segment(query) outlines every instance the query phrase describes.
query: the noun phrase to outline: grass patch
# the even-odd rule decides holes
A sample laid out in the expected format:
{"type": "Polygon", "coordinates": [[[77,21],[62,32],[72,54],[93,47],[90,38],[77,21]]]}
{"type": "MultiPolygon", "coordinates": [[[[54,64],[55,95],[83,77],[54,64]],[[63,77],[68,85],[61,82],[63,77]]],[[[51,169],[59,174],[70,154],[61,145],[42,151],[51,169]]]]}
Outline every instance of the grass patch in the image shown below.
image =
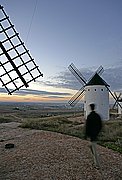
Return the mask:
{"type": "MultiPolygon", "coordinates": [[[[42,130],[51,131],[69,135],[81,138],[82,140],[84,137],[84,128],[81,123],[80,123],[76,121],[70,121],[67,116],[57,116],[55,117],[42,118],[34,119],[28,119],[21,124],[21,127],[26,128],[42,130]]],[[[102,131],[99,137],[98,144],[116,151],[122,153],[122,120],[112,120],[114,121],[110,121],[104,122],[104,126],[102,131]]]]}
{"type": "Polygon", "coordinates": [[[122,153],[122,120],[111,120],[104,123],[103,131],[101,133],[101,137],[100,135],[99,141],[98,143],[103,146],[111,149],[118,152],[122,153]]]}
{"type": "Polygon", "coordinates": [[[0,117],[0,123],[8,123],[13,121],[8,117],[0,117]]]}
{"type": "Polygon", "coordinates": [[[78,127],[76,128],[77,125],[80,125],[80,123],[75,121],[74,122],[67,119],[69,118],[65,117],[59,117],[42,118],[34,120],[35,119],[29,119],[22,123],[21,127],[24,128],[36,129],[41,130],[45,130],[50,131],[57,132],[69,135],[80,137],[80,138],[83,137],[83,132],[82,127],[78,127]]]}
{"type": "Polygon", "coordinates": [[[99,145],[101,145],[108,148],[118,152],[121,153],[122,153],[122,146],[117,144],[113,142],[103,142],[105,143],[101,142],[103,143],[99,142],[99,145]]]}

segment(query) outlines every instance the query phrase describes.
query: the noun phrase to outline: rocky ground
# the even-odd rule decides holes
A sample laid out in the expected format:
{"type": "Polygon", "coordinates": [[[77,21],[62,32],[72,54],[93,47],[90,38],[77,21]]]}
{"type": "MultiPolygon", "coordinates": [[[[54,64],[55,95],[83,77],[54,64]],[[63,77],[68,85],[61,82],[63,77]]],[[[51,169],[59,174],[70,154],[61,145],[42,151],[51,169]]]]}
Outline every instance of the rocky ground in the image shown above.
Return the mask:
{"type": "Polygon", "coordinates": [[[109,180],[122,180],[122,155],[109,149],[97,145],[97,150],[99,153],[99,157],[101,164],[101,169],[97,169],[94,167],[92,154],[89,147],[89,142],[81,139],[61,134],[52,132],[38,130],[34,130],[24,129],[18,127],[20,123],[15,122],[7,123],[0,124],[0,180],[102,180],[100,179],[109,180]],[[14,143],[14,148],[6,149],[5,145],[9,143],[14,143]]]}

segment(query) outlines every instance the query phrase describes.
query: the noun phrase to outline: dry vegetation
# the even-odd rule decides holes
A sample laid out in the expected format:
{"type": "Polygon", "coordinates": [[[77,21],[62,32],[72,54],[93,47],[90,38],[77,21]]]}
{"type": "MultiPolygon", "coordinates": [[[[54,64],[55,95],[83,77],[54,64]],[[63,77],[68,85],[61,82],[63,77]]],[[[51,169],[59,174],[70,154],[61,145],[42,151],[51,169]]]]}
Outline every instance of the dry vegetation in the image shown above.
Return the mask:
{"type": "MultiPolygon", "coordinates": [[[[44,118],[32,119],[28,119],[22,123],[21,127],[25,128],[36,129],[46,130],[50,131],[57,132],[74,136],[78,137],[82,139],[84,138],[84,122],[78,122],[76,117],[73,118],[77,120],[71,121],[69,117],[63,116],[57,116],[59,117],[44,118]]],[[[104,123],[103,131],[101,133],[98,140],[98,143],[104,146],[112,149],[121,153],[122,153],[122,120],[111,120],[109,121],[104,123]]]]}
{"type": "MultiPolygon", "coordinates": [[[[19,108],[8,106],[4,109],[1,105],[0,108],[0,113],[1,111],[0,119],[0,123],[5,123],[13,121],[20,122],[21,122],[21,126],[22,128],[26,128],[42,130],[57,132],[64,134],[68,134],[69,135],[78,137],[82,139],[84,138],[84,122],[83,113],[79,111],[67,109],[61,109],[55,108],[51,109],[49,108],[45,109],[41,109],[40,110],[38,106],[28,106],[23,108],[23,106],[19,108]],[[3,109],[5,110],[3,112],[2,108],[3,109]]],[[[99,138],[98,142],[99,144],[112,149],[121,153],[122,153],[122,118],[117,119],[115,115],[112,119],[106,122],[104,122],[104,126],[99,138]]]]}

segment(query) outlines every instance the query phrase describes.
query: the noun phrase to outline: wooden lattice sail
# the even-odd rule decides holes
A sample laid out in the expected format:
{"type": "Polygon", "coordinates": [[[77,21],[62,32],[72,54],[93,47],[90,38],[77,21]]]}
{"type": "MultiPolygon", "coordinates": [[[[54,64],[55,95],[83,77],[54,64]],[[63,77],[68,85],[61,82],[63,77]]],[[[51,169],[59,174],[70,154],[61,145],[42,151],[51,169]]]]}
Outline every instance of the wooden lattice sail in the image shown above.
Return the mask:
{"type": "Polygon", "coordinates": [[[30,82],[33,81],[35,81],[38,77],[43,76],[31,55],[21,39],[14,26],[7,15],[3,7],[3,6],[0,5],[0,81],[2,82],[2,86],[7,90],[8,94],[11,94],[17,90],[18,90],[24,86],[27,88],[28,87],[30,82]]]}

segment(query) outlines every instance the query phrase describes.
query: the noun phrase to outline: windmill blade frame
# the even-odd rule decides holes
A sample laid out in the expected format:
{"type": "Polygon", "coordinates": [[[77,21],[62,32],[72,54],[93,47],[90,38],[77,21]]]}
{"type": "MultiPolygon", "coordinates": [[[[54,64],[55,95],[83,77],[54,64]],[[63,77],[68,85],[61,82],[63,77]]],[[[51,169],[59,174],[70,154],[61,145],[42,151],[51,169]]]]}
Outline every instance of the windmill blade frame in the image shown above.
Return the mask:
{"type": "Polygon", "coordinates": [[[117,95],[114,91],[114,95],[116,98],[116,100],[112,108],[113,110],[116,105],[118,101],[121,96],[121,92],[118,97],[117,95]]]}
{"type": "Polygon", "coordinates": [[[115,100],[120,108],[122,109],[122,105],[117,101],[116,101],[116,97],[111,91],[108,87],[106,87],[112,96],[115,100]]]}
{"type": "Polygon", "coordinates": [[[18,32],[16,30],[9,17],[6,13],[3,7],[3,6],[0,5],[0,80],[2,84],[2,85],[10,95],[17,90],[18,90],[24,86],[27,88],[28,87],[30,82],[33,81],[35,82],[38,77],[43,76],[39,68],[36,64],[29,51],[24,44],[24,43],[21,39],[18,32]]]}
{"type": "Polygon", "coordinates": [[[81,73],[75,66],[73,63],[71,63],[68,68],[72,73],[78,80],[83,86],[69,101],[68,103],[72,106],[76,105],[79,101],[81,97],[82,98],[84,96],[85,90],[84,88],[86,84],[91,80],[96,73],[99,75],[101,75],[102,74],[104,70],[102,66],[102,65],[99,67],[88,81],[87,83],[87,80],[86,79],[81,73]]]}
{"type": "Polygon", "coordinates": [[[74,96],[70,99],[68,103],[73,107],[78,103],[80,99],[84,96],[85,92],[85,86],[83,86],[74,96]]]}
{"type": "Polygon", "coordinates": [[[87,80],[86,79],[76,67],[73,63],[71,63],[68,68],[77,79],[83,86],[86,84],[87,80]]]}
{"type": "Polygon", "coordinates": [[[104,69],[102,65],[100,66],[99,67],[93,74],[89,79],[87,83],[91,80],[96,73],[99,75],[101,75],[104,71],[104,69]]]}

